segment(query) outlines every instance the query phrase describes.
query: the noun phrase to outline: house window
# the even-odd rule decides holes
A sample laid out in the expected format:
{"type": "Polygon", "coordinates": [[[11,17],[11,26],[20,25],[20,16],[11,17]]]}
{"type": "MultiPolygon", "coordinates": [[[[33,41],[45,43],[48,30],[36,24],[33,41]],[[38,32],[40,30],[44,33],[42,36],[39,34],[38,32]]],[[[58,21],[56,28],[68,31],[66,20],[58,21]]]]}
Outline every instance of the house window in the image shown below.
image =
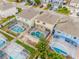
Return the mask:
{"type": "Polygon", "coordinates": [[[74,37],[72,38],[76,39],[78,38],[74,37]]]}
{"type": "Polygon", "coordinates": [[[59,36],[55,35],[54,34],[54,38],[59,38],[59,36]]]}
{"type": "Polygon", "coordinates": [[[43,22],[44,26],[46,23],[43,22]]]}
{"type": "Polygon", "coordinates": [[[70,40],[67,38],[65,38],[65,41],[69,43],[70,43],[70,40]]]}
{"type": "Polygon", "coordinates": [[[60,32],[58,31],[58,33],[62,33],[60,32]]]}

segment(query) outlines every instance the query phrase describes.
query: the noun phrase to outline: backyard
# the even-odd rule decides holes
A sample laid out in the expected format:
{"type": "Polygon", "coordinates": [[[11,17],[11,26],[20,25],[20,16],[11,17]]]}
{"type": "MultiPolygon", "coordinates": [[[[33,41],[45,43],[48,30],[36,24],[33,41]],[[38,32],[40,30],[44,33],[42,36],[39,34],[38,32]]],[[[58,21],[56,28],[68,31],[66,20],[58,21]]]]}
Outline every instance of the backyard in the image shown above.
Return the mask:
{"type": "Polygon", "coordinates": [[[13,40],[15,38],[13,38],[6,34],[0,31],[0,33],[2,33],[8,40],[9,41],[13,40]]]}
{"type": "Polygon", "coordinates": [[[2,27],[1,29],[7,32],[8,33],[14,35],[12,36],[17,36],[15,33],[11,32],[8,28],[12,23],[13,25],[13,22],[9,22],[9,23],[2,27]]]}
{"type": "Polygon", "coordinates": [[[22,46],[31,53],[31,54],[35,52],[35,49],[24,43],[19,40],[16,40],[16,43],[21,45],[22,46]]]}
{"type": "Polygon", "coordinates": [[[2,24],[12,18],[15,17],[14,15],[12,16],[10,16],[6,18],[3,18],[1,21],[0,19],[0,24],[2,24]]]}

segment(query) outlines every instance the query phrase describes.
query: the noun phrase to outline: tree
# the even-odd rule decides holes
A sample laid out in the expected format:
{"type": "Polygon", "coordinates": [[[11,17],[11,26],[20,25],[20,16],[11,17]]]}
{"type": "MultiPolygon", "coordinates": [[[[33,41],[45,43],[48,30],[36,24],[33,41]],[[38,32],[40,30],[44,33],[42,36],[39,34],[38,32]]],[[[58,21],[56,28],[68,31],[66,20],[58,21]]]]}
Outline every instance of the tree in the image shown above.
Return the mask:
{"type": "Polygon", "coordinates": [[[57,12],[62,14],[69,15],[70,14],[70,10],[66,7],[61,7],[56,10],[57,12]]]}
{"type": "Polygon", "coordinates": [[[48,43],[49,42],[45,39],[47,38],[42,37],[41,39],[40,37],[40,40],[36,46],[37,49],[36,52],[32,53],[36,55],[32,56],[33,57],[29,59],[39,59],[37,58],[44,59],[65,59],[64,56],[60,55],[57,53],[53,51],[50,51],[48,43]]]}
{"type": "Polygon", "coordinates": [[[49,3],[47,4],[47,8],[49,8],[53,5],[50,3],[49,3]]]}
{"type": "Polygon", "coordinates": [[[39,5],[41,2],[41,0],[34,0],[37,5],[39,5]]]}
{"type": "Polygon", "coordinates": [[[16,0],[16,2],[22,2],[24,0],[16,0]]]}
{"type": "Polygon", "coordinates": [[[46,59],[47,57],[47,52],[49,48],[48,43],[48,41],[43,37],[41,38],[40,39],[40,40],[36,46],[38,53],[38,55],[36,55],[42,59],[46,59]]]}
{"type": "Polygon", "coordinates": [[[27,4],[28,2],[30,5],[31,1],[32,0],[27,0],[27,4]]]}

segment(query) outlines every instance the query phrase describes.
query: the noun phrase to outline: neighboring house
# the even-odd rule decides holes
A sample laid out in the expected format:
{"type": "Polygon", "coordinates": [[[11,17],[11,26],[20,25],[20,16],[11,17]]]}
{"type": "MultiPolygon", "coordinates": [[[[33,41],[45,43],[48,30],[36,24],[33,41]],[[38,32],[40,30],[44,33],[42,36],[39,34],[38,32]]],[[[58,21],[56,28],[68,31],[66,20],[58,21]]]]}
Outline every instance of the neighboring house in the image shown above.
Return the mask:
{"type": "Polygon", "coordinates": [[[51,32],[53,27],[57,21],[58,20],[62,17],[58,14],[52,13],[47,11],[43,13],[42,14],[35,18],[35,22],[36,26],[42,28],[46,28],[50,30],[51,32]]]}
{"type": "Polygon", "coordinates": [[[16,43],[11,42],[11,44],[6,47],[3,51],[8,55],[10,59],[28,59],[29,56],[28,51],[27,51],[21,46],[16,43]]]}
{"type": "Polygon", "coordinates": [[[15,6],[11,5],[13,4],[7,4],[9,3],[2,2],[0,5],[0,17],[5,18],[9,16],[15,15],[18,11],[15,6]]]}
{"type": "Polygon", "coordinates": [[[30,25],[32,25],[32,21],[31,23],[32,18],[33,18],[40,13],[40,11],[31,7],[29,8],[27,8],[23,9],[21,13],[17,14],[17,16],[16,16],[18,20],[23,21],[21,22],[28,23],[30,25]]]}
{"type": "Polygon", "coordinates": [[[76,16],[79,11],[79,0],[71,0],[70,4],[69,5],[69,6],[71,10],[72,15],[73,13],[73,17],[75,14],[76,16]]]}
{"type": "Polygon", "coordinates": [[[42,0],[42,3],[47,3],[51,0],[42,0]]]}
{"type": "Polygon", "coordinates": [[[69,20],[63,23],[61,23],[57,25],[56,26],[53,31],[53,36],[54,40],[55,41],[51,42],[50,46],[52,50],[53,49],[58,52],[65,55],[65,56],[70,55],[71,57],[75,59],[79,59],[79,55],[78,57],[79,51],[77,50],[79,50],[78,46],[79,48],[79,22],[73,22],[71,18],[63,18],[69,20]],[[60,50],[61,50],[61,51],[60,52],[60,50]]]}
{"type": "Polygon", "coordinates": [[[63,5],[64,0],[52,0],[53,6],[53,10],[59,9],[58,8],[58,7],[63,5]]]}
{"type": "Polygon", "coordinates": [[[56,10],[58,7],[63,5],[64,0],[42,0],[42,3],[52,3],[53,4],[52,7],[53,10],[56,10]]]}

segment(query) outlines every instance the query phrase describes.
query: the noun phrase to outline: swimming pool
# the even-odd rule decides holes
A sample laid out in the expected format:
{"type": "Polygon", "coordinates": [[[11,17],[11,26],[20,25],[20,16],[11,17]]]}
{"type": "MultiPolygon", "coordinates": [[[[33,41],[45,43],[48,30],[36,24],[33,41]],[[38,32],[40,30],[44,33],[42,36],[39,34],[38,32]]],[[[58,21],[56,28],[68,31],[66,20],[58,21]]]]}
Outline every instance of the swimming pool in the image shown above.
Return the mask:
{"type": "Polygon", "coordinates": [[[5,42],[6,41],[0,40],[0,47],[4,46],[5,42]]]}
{"type": "Polygon", "coordinates": [[[42,32],[36,31],[35,32],[31,32],[31,35],[37,38],[42,38],[40,37],[44,36],[42,32]]]}
{"type": "Polygon", "coordinates": [[[20,33],[24,31],[24,28],[22,26],[16,25],[14,26],[13,27],[12,25],[11,30],[16,33],[20,33]]]}
{"type": "Polygon", "coordinates": [[[1,36],[0,39],[0,48],[4,46],[6,42],[7,39],[1,36]]]}
{"type": "Polygon", "coordinates": [[[62,54],[66,56],[68,54],[62,50],[58,48],[55,47],[53,48],[57,53],[62,54]]]}
{"type": "Polygon", "coordinates": [[[0,59],[4,59],[3,58],[5,55],[6,54],[2,51],[0,51],[0,59]]]}

